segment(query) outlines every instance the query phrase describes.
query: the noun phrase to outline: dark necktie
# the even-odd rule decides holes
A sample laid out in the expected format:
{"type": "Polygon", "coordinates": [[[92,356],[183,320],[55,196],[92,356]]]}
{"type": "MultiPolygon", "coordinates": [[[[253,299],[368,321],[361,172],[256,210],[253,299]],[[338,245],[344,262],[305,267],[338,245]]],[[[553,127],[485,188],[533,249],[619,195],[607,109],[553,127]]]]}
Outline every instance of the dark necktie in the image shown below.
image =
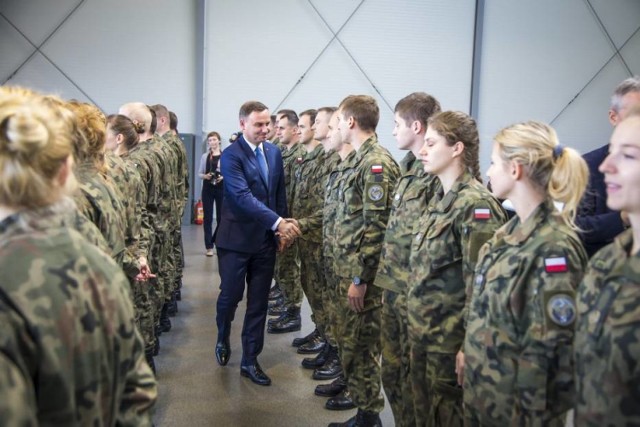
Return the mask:
{"type": "Polygon", "coordinates": [[[258,146],[255,150],[256,157],[260,170],[260,172],[264,180],[268,187],[268,171],[266,161],[264,155],[258,146]]]}

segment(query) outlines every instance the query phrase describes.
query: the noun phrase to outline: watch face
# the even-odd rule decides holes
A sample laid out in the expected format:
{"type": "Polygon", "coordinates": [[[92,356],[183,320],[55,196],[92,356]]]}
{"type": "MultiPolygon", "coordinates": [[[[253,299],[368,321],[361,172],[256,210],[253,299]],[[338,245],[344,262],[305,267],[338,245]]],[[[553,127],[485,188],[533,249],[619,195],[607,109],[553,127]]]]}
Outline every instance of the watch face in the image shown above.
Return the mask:
{"type": "Polygon", "coordinates": [[[357,276],[356,275],[353,279],[353,284],[357,286],[361,284],[361,281],[359,277],[357,276]]]}

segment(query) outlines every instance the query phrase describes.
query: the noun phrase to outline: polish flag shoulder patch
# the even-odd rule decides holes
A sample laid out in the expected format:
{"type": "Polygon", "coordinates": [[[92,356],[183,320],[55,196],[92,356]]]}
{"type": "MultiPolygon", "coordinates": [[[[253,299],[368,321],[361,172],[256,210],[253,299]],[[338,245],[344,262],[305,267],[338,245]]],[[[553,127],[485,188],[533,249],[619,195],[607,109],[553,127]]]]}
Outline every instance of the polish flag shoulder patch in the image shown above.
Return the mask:
{"type": "Polygon", "coordinates": [[[298,157],[296,160],[297,163],[299,164],[303,162],[303,158],[302,157],[298,157]]]}
{"type": "Polygon", "coordinates": [[[375,174],[379,174],[383,172],[383,166],[381,165],[372,165],[371,168],[371,173],[375,174]]]}
{"type": "Polygon", "coordinates": [[[545,271],[548,273],[552,273],[565,272],[568,270],[566,258],[564,257],[545,258],[544,262],[545,264],[545,271]]]}
{"type": "Polygon", "coordinates": [[[479,220],[485,220],[490,219],[491,215],[490,209],[486,208],[478,208],[474,210],[474,219],[479,220]]]}

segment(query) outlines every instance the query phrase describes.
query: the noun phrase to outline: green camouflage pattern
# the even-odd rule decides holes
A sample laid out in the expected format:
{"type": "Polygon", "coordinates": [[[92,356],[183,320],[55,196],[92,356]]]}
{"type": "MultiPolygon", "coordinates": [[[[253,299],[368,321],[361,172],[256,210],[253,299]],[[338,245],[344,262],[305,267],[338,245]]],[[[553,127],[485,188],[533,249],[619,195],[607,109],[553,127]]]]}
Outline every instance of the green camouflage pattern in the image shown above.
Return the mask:
{"type": "Polygon", "coordinates": [[[577,302],[578,315],[574,341],[575,376],[577,395],[575,409],[575,422],[577,426],[625,426],[640,425],[640,264],[640,253],[630,255],[633,247],[633,229],[620,234],[613,243],[600,250],[592,257],[582,282],[578,289],[577,302]]]}
{"type": "Polygon", "coordinates": [[[576,311],[574,300],[575,290],[580,282],[587,262],[587,256],[577,235],[558,214],[551,200],[547,200],[538,206],[523,223],[517,215],[496,232],[494,236],[482,249],[477,264],[469,308],[465,341],[464,395],[465,415],[471,425],[564,426],[567,411],[573,407],[575,395],[572,360],[572,343],[576,311]],[[563,261],[557,270],[549,262],[558,259],[563,261]],[[563,301],[559,308],[552,301],[563,301]]]}
{"type": "Polygon", "coordinates": [[[388,221],[376,278],[375,285],[386,290],[382,312],[381,339],[382,352],[381,373],[382,383],[393,414],[396,426],[413,426],[415,421],[410,375],[410,347],[408,337],[407,299],[406,293],[409,286],[408,281],[410,271],[409,264],[414,227],[421,217],[429,201],[440,185],[438,179],[424,172],[422,163],[409,151],[400,163],[400,168],[402,175],[399,179],[394,192],[390,215],[388,221]]]}
{"type": "Polygon", "coordinates": [[[410,363],[410,374],[413,392],[415,420],[417,425],[438,425],[437,420],[447,419],[453,426],[461,425],[462,389],[458,386],[455,371],[455,356],[462,347],[465,333],[464,322],[466,295],[470,291],[475,266],[480,248],[506,220],[506,215],[500,204],[483,185],[468,172],[464,172],[445,195],[441,189],[433,196],[415,229],[410,254],[410,275],[407,301],[408,313],[408,331],[411,350],[410,363]]]}
{"type": "Polygon", "coordinates": [[[36,396],[32,385],[12,359],[3,353],[0,353],[0,394],[2,398],[0,400],[0,419],[3,425],[10,426],[38,426],[36,396]]]}
{"type": "Polygon", "coordinates": [[[125,242],[124,209],[121,201],[115,190],[92,164],[86,162],[77,164],[75,172],[79,187],[73,197],[79,211],[99,228],[111,250],[111,255],[119,265],[123,266],[125,251],[125,242]]]}
{"type": "Polygon", "coordinates": [[[333,268],[334,260],[333,253],[335,238],[335,213],[340,202],[339,182],[344,171],[355,156],[355,151],[351,151],[343,162],[336,152],[331,153],[325,162],[326,172],[328,176],[325,185],[325,198],[323,206],[323,220],[322,263],[326,285],[322,292],[323,310],[324,317],[326,321],[324,333],[325,338],[330,345],[337,347],[336,333],[337,323],[337,309],[336,305],[338,281],[333,268]]]}
{"type": "MultiPolygon", "coordinates": [[[[346,278],[360,277],[363,282],[369,284],[373,283],[377,271],[384,235],[392,201],[392,191],[400,174],[399,167],[386,148],[378,143],[377,137],[373,136],[365,141],[357,152],[352,162],[347,163],[340,182],[339,194],[340,200],[335,213],[335,247],[334,267],[337,275],[346,278]],[[378,173],[373,172],[372,168],[380,166],[382,170],[378,173]]],[[[371,286],[370,291],[381,295],[380,291],[371,286]]]]}
{"type": "Polygon", "coordinates": [[[348,387],[354,402],[359,409],[378,413],[383,410],[384,402],[381,392],[380,367],[380,353],[381,289],[373,285],[380,255],[385,229],[391,206],[391,193],[400,174],[400,169],[388,151],[378,143],[377,137],[373,136],[364,142],[351,160],[344,163],[338,187],[338,202],[333,220],[336,246],[333,250],[333,269],[338,280],[337,300],[333,302],[335,306],[337,323],[336,337],[348,387]],[[363,312],[355,312],[349,307],[347,293],[355,276],[359,276],[362,282],[367,285],[363,312]]]}
{"type": "MultiPolygon", "coordinates": [[[[303,294],[302,287],[300,283],[300,261],[298,251],[298,243],[294,242],[287,250],[277,253],[274,275],[276,282],[280,285],[285,301],[285,307],[290,308],[301,307],[303,299],[303,294]]],[[[296,183],[295,176],[296,172],[306,153],[302,144],[296,144],[289,148],[281,146],[282,154],[287,204],[289,205],[293,199],[294,187],[296,183]]]]}
{"type": "Polygon", "coordinates": [[[2,401],[13,401],[16,392],[19,396],[29,395],[23,400],[24,409],[32,411],[37,404],[38,425],[108,425],[151,426],[150,413],[157,396],[156,381],[145,359],[143,341],[136,329],[129,285],[120,268],[108,255],[89,243],[71,227],[69,213],[57,213],[58,207],[49,208],[15,214],[0,222],[0,270],[5,274],[0,286],[3,295],[0,301],[0,353],[11,361],[12,378],[19,373],[24,381],[12,383],[6,378],[0,382],[2,401]]]}

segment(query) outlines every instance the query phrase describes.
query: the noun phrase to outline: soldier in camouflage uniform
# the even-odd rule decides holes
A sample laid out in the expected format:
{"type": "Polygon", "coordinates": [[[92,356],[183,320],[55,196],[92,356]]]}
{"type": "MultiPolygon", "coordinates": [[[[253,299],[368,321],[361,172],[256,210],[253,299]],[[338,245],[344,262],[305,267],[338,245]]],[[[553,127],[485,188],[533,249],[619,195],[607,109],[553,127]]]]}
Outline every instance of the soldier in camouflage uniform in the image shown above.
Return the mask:
{"type": "Polygon", "coordinates": [[[446,111],[429,118],[424,145],[419,153],[426,172],[437,177],[442,187],[431,199],[414,230],[410,253],[407,304],[410,351],[410,375],[413,393],[414,425],[452,427],[463,425],[462,406],[462,389],[458,384],[456,373],[456,357],[462,346],[464,338],[464,315],[467,291],[470,287],[479,249],[506,220],[506,215],[499,203],[481,183],[478,158],[479,138],[475,121],[465,113],[446,111]]]}
{"type": "Polygon", "coordinates": [[[157,104],[151,107],[156,111],[158,124],[157,132],[162,138],[169,149],[167,154],[174,165],[174,215],[169,232],[170,236],[169,249],[169,256],[171,260],[170,285],[165,301],[169,304],[167,313],[174,315],[177,311],[176,293],[180,286],[182,278],[182,254],[181,233],[182,217],[188,198],[189,183],[187,157],[186,151],[181,140],[170,131],[169,111],[163,105],[157,104]]]}
{"type": "Polygon", "coordinates": [[[577,396],[575,407],[575,422],[577,426],[602,426],[606,425],[623,426],[640,425],[640,363],[640,253],[640,202],[638,188],[640,184],[639,165],[640,141],[640,110],[634,110],[628,117],[618,124],[612,136],[608,156],[600,166],[606,181],[612,188],[607,197],[607,204],[610,209],[625,212],[632,227],[618,236],[615,241],[595,254],[591,259],[583,280],[578,290],[577,303],[578,318],[575,331],[574,353],[577,396]]]}
{"type": "Polygon", "coordinates": [[[410,349],[408,337],[408,324],[406,296],[409,285],[409,260],[414,227],[420,219],[429,201],[439,186],[438,180],[433,176],[424,172],[422,163],[416,158],[423,143],[429,117],[440,111],[440,104],[434,97],[422,92],[415,92],[400,100],[395,106],[395,125],[393,133],[400,149],[409,151],[400,164],[401,174],[393,194],[393,200],[382,249],[375,285],[383,289],[383,305],[381,319],[381,344],[382,348],[381,377],[385,392],[393,412],[395,423],[398,427],[415,425],[411,382],[409,374],[410,370],[410,349]]]}
{"type": "Polygon", "coordinates": [[[0,183],[0,269],[5,275],[0,285],[3,297],[0,306],[0,346],[1,350],[0,411],[2,423],[25,422],[42,425],[151,425],[150,412],[157,395],[156,382],[144,358],[142,340],[135,326],[128,283],[117,264],[105,253],[86,241],[74,228],[73,205],[62,199],[74,188],[72,122],[37,95],[26,97],[2,93],[0,89],[0,183]]]}
{"type": "MultiPolygon", "coordinates": [[[[300,262],[297,242],[293,243],[286,251],[278,253],[276,259],[275,278],[283,293],[284,299],[284,304],[280,312],[271,310],[270,314],[280,314],[280,318],[269,320],[267,332],[272,333],[283,333],[297,331],[301,328],[300,310],[302,303],[303,295],[300,280],[300,262]]],[[[285,179],[286,194],[288,203],[293,199],[296,172],[305,154],[305,148],[299,143],[298,126],[298,117],[296,113],[290,110],[282,110],[277,114],[282,115],[278,122],[277,135],[282,145],[282,154],[285,179]]]]}
{"type": "Polygon", "coordinates": [[[576,317],[575,290],[582,277],[587,257],[578,236],[572,228],[574,214],[586,186],[588,172],[586,164],[577,152],[559,145],[553,128],[538,122],[528,122],[504,128],[496,135],[488,174],[494,195],[499,198],[507,198],[513,203],[517,215],[495,233],[494,237],[482,248],[476,268],[468,314],[464,353],[459,362],[463,365],[464,397],[466,426],[564,426],[567,412],[572,406],[575,396],[572,363],[572,346],[574,325],[576,317]],[[565,203],[562,212],[556,210],[553,199],[565,203]]]}
{"type": "Polygon", "coordinates": [[[349,169],[344,172],[340,184],[341,203],[336,211],[336,245],[333,269],[338,279],[339,296],[336,301],[338,318],[336,335],[349,391],[358,409],[357,415],[345,424],[335,423],[329,425],[350,425],[375,426],[380,425],[379,412],[383,410],[384,402],[381,392],[379,359],[380,355],[380,335],[381,289],[373,286],[391,203],[391,194],[399,175],[399,168],[388,151],[379,144],[375,132],[379,117],[379,108],[374,98],[364,95],[344,98],[340,106],[338,129],[344,141],[352,145],[357,152],[349,169]]]}
{"type": "Polygon", "coordinates": [[[74,196],[79,211],[98,227],[112,249],[112,255],[115,261],[122,267],[124,262],[126,248],[125,243],[125,227],[124,208],[121,200],[122,196],[118,194],[111,182],[107,180],[104,156],[104,146],[106,126],[106,120],[103,113],[93,105],[73,101],[66,103],[66,107],[73,113],[75,119],[74,136],[74,150],[76,158],[76,176],[79,183],[79,189],[74,196]]]}
{"type": "Polygon", "coordinates": [[[157,276],[150,280],[149,294],[152,306],[152,313],[155,331],[154,348],[153,354],[157,355],[159,350],[158,327],[161,311],[164,301],[163,277],[158,273],[160,268],[165,268],[161,251],[162,245],[157,241],[163,238],[164,232],[164,222],[160,213],[160,206],[162,196],[161,187],[165,184],[164,168],[161,159],[148,141],[152,138],[151,126],[152,122],[151,112],[144,103],[135,102],[125,104],[119,108],[119,113],[131,119],[139,135],[139,143],[129,151],[131,161],[136,163],[141,176],[147,190],[146,210],[152,230],[149,239],[149,262],[150,268],[157,276]]]}
{"type": "Polygon", "coordinates": [[[114,181],[121,184],[122,191],[128,192],[125,198],[127,213],[127,218],[130,222],[131,233],[127,238],[127,244],[130,261],[128,269],[126,262],[124,270],[131,284],[137,324],[145,341],[145,352],[147,361],[154,371],[153,351],[155,344],[153,309],[150,292],[150,280],[153,276],[149,270],[147,258],[150,246],[151,224],[146,213],[147,189],[138,170],[138,163],[131,159],[129,151],[138,145],[139,137],[133,122],[127,117],[120,115],[112,115],[107,118],[106,147],[114,152],[106,158],[111,158],[116,166],[111,168],[114,175],[114,181]]]}

